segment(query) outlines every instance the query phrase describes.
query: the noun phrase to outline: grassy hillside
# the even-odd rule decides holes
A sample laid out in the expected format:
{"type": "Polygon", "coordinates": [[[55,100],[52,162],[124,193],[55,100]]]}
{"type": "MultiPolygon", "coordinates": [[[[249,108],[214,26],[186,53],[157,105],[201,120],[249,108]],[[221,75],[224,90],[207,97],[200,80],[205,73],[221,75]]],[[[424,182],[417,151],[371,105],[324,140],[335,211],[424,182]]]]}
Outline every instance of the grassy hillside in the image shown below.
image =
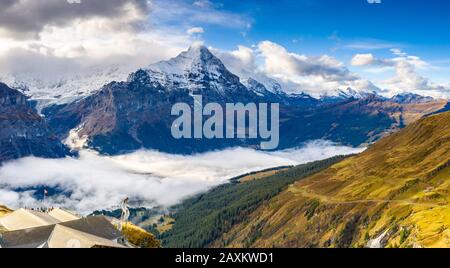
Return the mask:
{"type": "Polygon", "coordinates": [[[159,248],[160,246],[160,242],[156,239],[154,235],[135,225],[131,223],[126,223],[123,227],[122,231],[124,235],[125,238],[132,244],[139,247],[140,248],[159,248]]]}
{"type": "MultiPolygon", "coordinates": [[[[289,184],[325,169],[342,160],[345,157],[335,157],[330,159],[311,163],[298,166],[284,171],[280,170],[274,173],[269,172],[267,177],[242,181],[232,179],[232,183],[226,184],[216,188],[207,193],[192,198],[184,202],[179,206],[175,208],[176,213],[172,217],[176,220],[169,230],[163,233],[160,238],[163,240],[163,246],[168,247],[203,247],[210,246],[222,233],[226,232],[234,225],[239,223],[265,202],[285,189],[289,184]]],[[[255,174],[251,174],[247,176],[255,176],[255,174]]]]}
{"type": "Polygon", "coordinates": [[[235,177],[231,179],[231,182],[248,182],[252,180],[255,180],[263,178],[274,175],[282,171],[285,171],[295,166],[281,166],[279,167],[271,168],[263,170],[248,173],[235,177]]]}
{"type": "Polygon", "coordinates": [[[365,246],[400,247],[450,247],[450,112],[428,117],[412,124],[400,132],[383,139],[361,154],[347,159],[306,179],[300,180],[256,210],[243,222],[237,224],[228,232],[215,241],[215,246],[243,247],[361,247],[365,246]]]}

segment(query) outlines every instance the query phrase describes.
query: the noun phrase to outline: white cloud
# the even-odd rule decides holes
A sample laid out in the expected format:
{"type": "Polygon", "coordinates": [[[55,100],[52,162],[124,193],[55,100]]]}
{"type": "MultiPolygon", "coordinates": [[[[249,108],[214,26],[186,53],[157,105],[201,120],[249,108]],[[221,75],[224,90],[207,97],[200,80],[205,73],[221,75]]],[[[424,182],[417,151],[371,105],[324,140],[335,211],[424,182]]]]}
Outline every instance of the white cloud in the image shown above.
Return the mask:
{"type": "Polygon", "coordinates": [[[107,20],[109,25],[116,23],[122,27],[129,27],[133,29],[137,29],[137,23],[141,21],[148,15],[149,9],[148,1],[144,0],[114,0],[104,1],[92,0],[76,1],[48,0],[44,1],[26,0],[17,1],[5,0],[1,0],[0,19],[0,35],[14,38],[25,39],[39,39],[39,35],[47,26],[54,26],[63,27],[74,22],[99,18],[107,20]]]}
{"type": "Polygon", "coordinates": [[[270,41],[264,41],[252,47],[240,46],[235,50],[229,51],[224,51],[212,48],[212,52],[217,55],[232,72],[238,75],[245,80],[249,77],[253,78],[267,86],[271,86],[276,82],[282,86],[283,90],[289,93],[293,93],[306,92],[316,97],[326,94],[332,94],[338,89],[346,89],[350,87],[356,90],[369,91],[379,91],[379,89],[367,79],[363,79],[348,70],[344,64],[335,58],[328,55],[310,56],[302,55],[290,52],[285,48],[280,45],[270,41]]]}
{"type": "Polygon", "coordinates": [[[131,154],[114,157],[100,156],[91,152],[81,152],[80,158],[52,159],[45,159],[30,157],[6,163],[0,169],[0,203],[16,208],[26,206],[31,207],[41,205],[34,197],[32,189],[19,193],[13,189],[29,189],[34,186],[57,187],[66,193],[70,193],[70,197],[61,194],[56,196],[49,197],[47,201],[54,205],[74,209],[83,213],[88,213],[97,209],[112,208],[118,204],[122,198],[129,197],[138,205],[152,206],[157,205],[172,205],[187,197],[223,183],[232,177],[248,172],[276,166],[297,164],[327,158],[339,154],[349,154],[359,152],[363,149],[358,149],[338,146],[329,142],[317,141],[309,144],[302,149],[269,153],[249,149],[237,148],[191,156],[170,155],[151,151],[139,151],[131,154]]]}
{"type": "Polygon", "coordinates": [[[264,85],[270,91],[282,89],[286,92],[298,92],[299,85],[289,81],[282,81],[281,79],[277,79],[266,74],[258,59],[259,55],[256,49],[240,45],[236,50],[229,51],[225,51],[213,48],[209,48],[225,65],[231,72],[239,76],[242,83],[246,84],[249,78],[253,79],[264,85]]]}
{"type": "Polygon", "coordinates": [[[433,82],[429,79],[421,75],[417,71],[417,67],[412,63],[407,60],[396,60],[395,70],[395,74],[391,79],[386,80],[379,83],[394,93],[407,92],[414,92],[419,94],[428,95],[435,97],[448,97],[450,86],[448,85],[440,85],[433,82]]]}
{"type": "Polygon", "coordinates": [[[235,74],[240,76],[248,72],[256,72],[258,68],[256,62],[256,52],[251,48],[245,46],[239,45],[236,50],[229,51],[225,51],[213,48],[209,48],[215,55],[221,59],[221,60],[231,72],[235,74]]]}
{"type": "Polygon", "coordinates": [[[41,39],[37,41],[16,41],[16,44],[4,48],[0,45],[0,80],[6,82],[12,86],[24,84],[30,87],[28,94],[38,99],[47,99],[63,95],[73,96],[79,92],[91,92],[112,81],[123,81],[129,73],[158,61],[174,57],[191,44],[193,40],[187,34],[165,29],[156,29],[142,33],[111,31],[102,28],[102,24],[97,24],[98,20],[82,22],[62,28],[55,28],[41,34],[41,39]]]}
{"type": "MultiPolygon", "coordinates": [[[[135,70],[140,67],[144,67],[159,60],[164,60],[175,56],[191,44],[195,40],[180,29],[162,25],[155,27],[148,23],[148,17],[152,15],[145,13],[135,5],[125,5],[119,15],[110,17],[98,16],[91,16],[70,20],[62,24],[45,24],[40,30],[38,39],[31,38],[27,39],[17,39],[8,35],[0,35],[0,79],[4,80],[10,77],[24,77],[38,86],[33,91],[42,92],[41,86],[56,85],[61,81],[74,79],[85,76],[86,72],[93,69],[109,71],[112,66],[124,66],[124,70],[135,70]]],[[[60,95],[57,91],[53,95],[60,95]]]]}
{"type": "Polygon", "coordinates": [[[433,68],[431,65],[417,56],[411,56],[399,49],[395,48],[390,50],[394,57],[385,59],[376,58],[373,54],[358,54],[354,56],[351,62],[352,66],[374,66],[380,69],[377,70],[389,70],[393,68],[395,72],[394,76],[383,81],[377,81],[377,84],[381,87],[390,95],[405,92],[414,92],[419,94],[428,95],[435,97],[447,97],[449,93],[450,87],[449,85],[441,85],[434,83],[429,79],[419,74],[418,70],[423,70],[433,68]]]}
{"type": "Polygon", "coordinates": [[[283,77],[290,79],[294,79],[299,76],[317,76],[329,81],[337,81],[354,80],[358,78],[349,72],[342,63],[327,55],[323,55],[318,57],[310,57],[289,52],[283,47],[275,43],[268,41],[264,41],[258,44],[258,49],[264,62],[264,69],[266,73],[276,76],[283,77]]]}
{"type": "Polygon", "coordinates": [[[373,63],[375,59],[373,55],[373,54],[368,53],[370,54],[357,54],[353,57],[351,61],[351,65],[356,66],[360,66],[369,65],[373,63]]]}
{"type": "Polygon", "coordinates": [[[204,29],[201,27],[191,27],[193,28],[189,28],[187,31],[188,36],[189,35],[200,34],[204,33],[204,29]]]}
{"type": "MultiPolygon", "coordinates": [[[[16,81],[18,77],[25,77],[29,80],[36,81],[35,92],[43,92],[39,86],[55,85],[62,81],[84,76],[86,70],[97,69],[110,69],[111,65],[119,66],[124,65],[123,69],[130,70],[147,66],[155,62],[173,57],[201,38],[200,34],[204,32],[203,24],[210,24],[236,28],[240,31],[248,29],[252,22],[250,18],[222,10],[220,5],[204,0],[189,2],[182,0],[169,1],[161,0],[113,0],[114,2],[92,0],[76,1],[81,3],[70,5],[61,0],[37,1],[26,0],[17,2],[8,0],[0,0],[5,2],[0,17],[0,80],[16,81]],[[190,28],[193,24],[198,27],[190,28]]],[[[57,91],[52,95],[58,95],[57,91]]]]}
{"type": "Polygon", "coordinates": [[[332,93],[337,89],[345,89],[349,87],[359,90],[368,91],[378,91],[378,88],[369,81],[361,78],[357,75],[349,71],[346,66],[335,58],[328,55],[324,55],[313,57],[290,52],[280,45],[269,41],[265,41],[258,44],[258,57],[261,59],[264,72],[268,75],[276,78],[282,81],[292,83],[297,85],[298,90],[304,91],[316,96],[332,93]]]}

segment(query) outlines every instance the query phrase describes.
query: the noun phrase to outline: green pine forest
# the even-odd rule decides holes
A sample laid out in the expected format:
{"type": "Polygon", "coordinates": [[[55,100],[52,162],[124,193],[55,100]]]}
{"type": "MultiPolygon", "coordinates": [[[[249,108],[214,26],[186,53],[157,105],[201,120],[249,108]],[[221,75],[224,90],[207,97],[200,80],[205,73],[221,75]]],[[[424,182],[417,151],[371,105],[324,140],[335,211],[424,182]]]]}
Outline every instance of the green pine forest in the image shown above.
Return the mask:
{"type": "MultiPolygon", "coordinates": [[[[275,196],[287,188],[290,184],[323,170],[344,159],[344,156],[337,156],[332,158],[300,165],[289,169],[284,169],[273,175],[260,179],[242,182],[238,179],[232,179],[230,183],[215,188],[206,193],[196,196],[185,201],[181,204],[173,207],[171,215],[176,221],[170,231],[157,235],[162,242],[164,247],[173,248],[201,248],[209,246],[224,233],[228,231],[236,224],[240,223],[252,212],[262,204],[275,196]]],[[[152,228],[152,232],[158,232],[152,228]]]]}

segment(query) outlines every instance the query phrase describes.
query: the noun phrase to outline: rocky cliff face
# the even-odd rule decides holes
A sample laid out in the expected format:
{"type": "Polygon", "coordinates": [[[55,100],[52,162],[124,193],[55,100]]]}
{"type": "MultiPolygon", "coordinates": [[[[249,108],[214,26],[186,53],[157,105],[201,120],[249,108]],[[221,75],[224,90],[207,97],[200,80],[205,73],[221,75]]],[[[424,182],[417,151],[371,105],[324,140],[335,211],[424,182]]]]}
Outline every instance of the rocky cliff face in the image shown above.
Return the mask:
{"type": "Polygon", "coordinates": [[[80,101],[69,105],[50,108],[45,110],[46,114],[51,118],[50,124],[58,132],[61,139],[66,138],[69,130],[76,129],[76,138],[88,137],[86,145],[106,154],[118,154],[143,148],[152,148],[166,151],[177,150],[177,140],[172,138],[170,130],[172,121],[170,118],[172,103],[187,101],[191,98],[187,90],[171,91],[157,83],[152,83],[147,72],[141,70],[131,75],[128,82],[112,83],[103,87],[101,91],[80,101]]]}
{"type": "Polygon", "coordinates": [[[32,155],[42,157],[61,157],[67,154],[67,150],[49,128],[44,120],[33,108],[33,103],[29,101],[24,95],[17,91],[10,88],[4,84],[0,82],[0,162],[4,161],[32,155]]]}

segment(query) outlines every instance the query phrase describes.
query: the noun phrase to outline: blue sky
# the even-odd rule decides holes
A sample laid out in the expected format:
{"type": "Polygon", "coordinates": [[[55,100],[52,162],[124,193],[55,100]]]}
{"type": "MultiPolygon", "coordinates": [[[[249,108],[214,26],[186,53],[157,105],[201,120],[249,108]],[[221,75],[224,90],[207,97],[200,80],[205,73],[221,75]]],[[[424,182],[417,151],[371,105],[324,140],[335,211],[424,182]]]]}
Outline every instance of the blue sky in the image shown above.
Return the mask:
{"type": "Polygon", "coordinates": [[[342,41],[375,40],[385,43],[403,44],[417,50],[421,48],[450,48],[450,34],[448,34],[448,25],[450,25],[450,2],[441,0],[383,0],[381,4],[370,4],[365,0],[281,0],[277,1],[269,0],[246,0],[242,1],[222,0],[220,1],[211,1],[221,9],[247,17],[252,26],[247,32],[246,38],[236,35],[236,32],[223,30],[218,27],[206,27],[211,30],[205,34],[205,39],[210,43],[216,46],[230,45],[243,42],[250,43],[268,39],[284,44],[290,48],[295,49],[296,45],[290,44],[293,39],[302,40],[310,51],[329,49],[335,45],[331,40],[326,40],[335,33],[342,41]],[[322,46],[316,47],[317,43],[322,46]]]}
{"type": "Polygon", "coordinates": [[[448,25],[450,25],[450,2],[441,0],[383,0],[381,4],[370,4],[365,0],[281,0],[277,1],[269,0],[247,0],[241,1],[225,0],[211,1],[219,10],[241,15],[252,26],[248,29],[244,28],[236,29],[224,25],[204,24],[205,32],[203,37],[207,44],[224,49],[232,49],[238,44],[251,45],[263,40],[270,40],[278,43],[295,52],[311,54],[331,53],[344,58],[352,53],[349,49],[354,46],[361,47],[360,51],[371,51],[378,50],[378,53],[387,53],[380,48],[399,47],[407,49],[409,53],[419,54],[430,59],[450,58],[450,34],[448,34],[448,25]],[[363,49],[365,44],[368,49],[363,49]]]}

